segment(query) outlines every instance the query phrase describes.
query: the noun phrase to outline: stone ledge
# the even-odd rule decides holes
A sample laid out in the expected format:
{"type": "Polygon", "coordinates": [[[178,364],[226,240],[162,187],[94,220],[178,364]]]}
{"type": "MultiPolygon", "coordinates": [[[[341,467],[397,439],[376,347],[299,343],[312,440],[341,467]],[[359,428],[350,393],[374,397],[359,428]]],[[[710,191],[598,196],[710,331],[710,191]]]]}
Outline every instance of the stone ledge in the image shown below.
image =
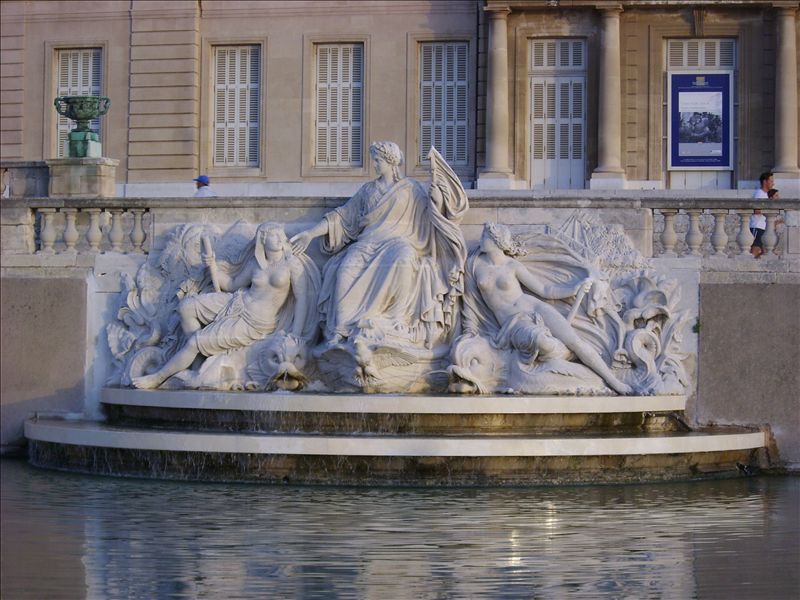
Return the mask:
{"type": "Polygon", "coordinates": [[[474,436],[383,436],[361,435],[354,436],[199,433],[119,428],[89,421],[66,421],[39,418],[25,421],[25,437],[32,441],[93,447],[184,452],[293,455],[434,457],[612,456],[621,455],[681,454],[754,449],[765,447],[765,432],[741,430],[719,433],[652,434],[633,436],[610,436],[532,437],[520,436],[498,438],[474,436]]]}
{"type": "Polygon", "coordinates": [[[248,393],[186,390],[141,390],[130,388],[102,388],[101,401],[107,404],[195,409],[306,412],[405,414],[512,414],[609,413],[665,411],[683,411],[686,404],[686,396],[585,396],[581,397],[563,396],[466,396],[440,395],[430,396],[390,394],[367,395],[363,394],[265,393],[248,393]]]}

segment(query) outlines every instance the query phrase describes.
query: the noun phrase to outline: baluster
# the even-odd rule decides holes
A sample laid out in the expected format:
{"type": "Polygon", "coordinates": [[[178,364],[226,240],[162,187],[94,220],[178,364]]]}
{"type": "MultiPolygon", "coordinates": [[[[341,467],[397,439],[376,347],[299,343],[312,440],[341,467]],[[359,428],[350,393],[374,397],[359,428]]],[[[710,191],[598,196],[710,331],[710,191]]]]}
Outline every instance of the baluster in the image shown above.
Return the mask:
{"type": "Polygon", "coordinates": [[[725,229],[726,216],[728,215],[728,210],[722,209],[718,209],[709,211],[714,217],[715,221],[713,234],[711,239],[714,250],[714,256],[718,258],[727,258],[727,252],[728,236],[725,229]]]}
{"type": "Polygon", "coordinates": [[[674,252],[674,248],[677,242],[677,235],[674,229],[674,218],[678,211],[673,209],[660,209],[660,211],[664,217],[664,229],[661,236],[662,245],[664,250],[662,256],[667,257],[677,257],[676,253],[674,252]]]}
{"type": "Polygon", "coordinates": [[[122,244],[124,239],[124,233],[122,225],[122,217],[124,210],[122,209],[112,209],[110,210],[112,217],[112,224],[109,236],[111,243],[111,250],[115,252],[123,252],[122,244]]]}
{"type": "Polygon", "coordinates": [[[735,211],[740,217],[739,232],[736,239],[740,251],[739,257],[747,257],[751,256],[750,249],[754,241],[754,237],[750,231],[749,224],[749,218],[752,213],[752,209],[748,210],[739,210],[735,211]]]}
{"type": "Polygon", "coordinates": [[[686,209],[689,216],[689,228],[686,235],[686,242],[689,249],[689,254],[695,256],[702,256],[702,252],[703,234],[700,228],[700,216],[703,212],[702,209],[686,209]]]}
{"type": "Polygon", "coordinates": [[[90,221],[86,236],[89,246],[89,252],[93,252],[96,253],[100,251],[100,243],[102,240],[102,232],[100,228],[100,217],[101,209],[95,208],[88,208],[83,211],[89,213],[90,221]]]}
{"type": "Polygon", "coordinates": [[[129,212],[133,213],[134,219],[133,229],[132,230],[130,236],[133,248],[133,252],[142,252],[142,246],[145,239],[145,233],[142,224],[142,217],[144,210],[142,209],[129,209],[129,212]]]}
{"type": "Polygon", "coordinates": [[[56,210],[52,208],[41,208],[37,210],[42,216],[42,223],[40,236],[41,248],[39,252],[43,254],[54,254],[54,244],[56,240],[56,233],[53,221],[56,210]]]}
{"type": "Polygon", "coordinates": [[[78,231],[76,225],[77,209],[73,208],[62,208],[61,211],[65,216],[65,228],[63,238],[65,245],[65,252],[72,253],[76,253],[76,248],[75,247],[79,237],[78,231]]]}
{"type": "Polygon", "coordinates": [[[762,237],[763,247],[764,245],[762,258],[774,258],[777,256],[773,252],[777,243],[778,239],[775,227],[775,221],[778,211],[776,210],[762,209],[762,213],[765,213],[767,224],[765,232],[762,237]]]}

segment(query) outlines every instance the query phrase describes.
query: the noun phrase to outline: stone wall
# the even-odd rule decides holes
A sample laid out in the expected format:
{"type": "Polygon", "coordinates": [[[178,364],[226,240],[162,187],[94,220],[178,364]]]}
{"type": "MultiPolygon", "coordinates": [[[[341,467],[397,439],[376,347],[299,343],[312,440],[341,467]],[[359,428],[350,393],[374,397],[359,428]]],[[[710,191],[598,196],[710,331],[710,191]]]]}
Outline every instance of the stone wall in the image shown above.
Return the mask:
{"type": "Polygon", "coordinates": [[[796,273],[794,277],[758,278],[732,275],[726,283],[704,283],[700,285],[700,314],[698,323],[700,340],[698,398],[694,416],[699,423],[755,425],[769,424],[776,438],[782,461],[800,468],[800,308],[800,278],[796,273]]]}
{"type": "Polygon", "coordinates": [[[85,270],[68,270],[53,268],[33,269],[17,269],[3,274],[0,290],[2,375],[0,383],[0,446],[3,452],[12,450],[22,442],[23,421],[38,412],[57,411],[82,412],[84,407],[87,364],[87,303],[89,299],[85,270]]]}

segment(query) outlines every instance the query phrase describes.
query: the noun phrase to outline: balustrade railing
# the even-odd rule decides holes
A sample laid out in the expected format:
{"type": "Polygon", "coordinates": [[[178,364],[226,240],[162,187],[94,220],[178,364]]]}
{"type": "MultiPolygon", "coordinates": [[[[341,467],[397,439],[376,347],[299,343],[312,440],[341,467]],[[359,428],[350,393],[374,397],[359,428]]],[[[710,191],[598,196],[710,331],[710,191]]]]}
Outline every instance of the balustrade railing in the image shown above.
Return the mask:
{"type": "MultiPolygon", "coordinates": [[[[205,220],[207,210],[241,208],[247,209],[294,208],[320,211],[342,204],[344,198],[279,198],[201,199],[84,199],[10,198],[0,203],[3,213],[3,235],[18,238],[3,245],[3,254],[42,254],[149,253],[160,211],[178,209],[191,221],[191,210],[202,210],[204,215],[196,220],[205,220]]],[[[752,258],[749,250],[753,240],[749,227],[749,218],[757,207],[765,215],[767,227],[763,236],[764,258],[777,259],[788,254],[800,260],[797,241],[791,248],[787,248],[788,233],[797,238],[800,234],[800,200],[780,200],[775,202],[735,199],[703,199],[681,200],[668,198],[592,199],[506,197],[470,198],[471,205],[476,208],[491,209],[539,208],[563,211],[601,209],[606,220],[614,221],[615,211],[641,216],[649,211],[652,218],[645,218],[652,226],[644,240],[652,239],[652,257],[752,258]]]]}
{"type": "MultiPolygon", "coordinates": [[[[754,208],[719,209],[701,209],[697,208],[683,209],[660,208],[654,209],[654,240],[653,257],[676,257],[680,256],[726,258],[741,256],[751,258],[750,249],[754,240],[749,223],[754,208]]],[[[777,208],[759,208],[766,218],[766,230],[762,237],[763,247],[763,258],[776,258],[784,254],[785,211],[777,208]]]]}
{"type": "Polygon", "coordinates": [[[115,252],[122,253],[146,253],[149,249],[145,244],[149,237],[147,231],[150,212],[148,208],[43,207],[34,208],[35,242],[36,253],[46,254],[115,252]]]}

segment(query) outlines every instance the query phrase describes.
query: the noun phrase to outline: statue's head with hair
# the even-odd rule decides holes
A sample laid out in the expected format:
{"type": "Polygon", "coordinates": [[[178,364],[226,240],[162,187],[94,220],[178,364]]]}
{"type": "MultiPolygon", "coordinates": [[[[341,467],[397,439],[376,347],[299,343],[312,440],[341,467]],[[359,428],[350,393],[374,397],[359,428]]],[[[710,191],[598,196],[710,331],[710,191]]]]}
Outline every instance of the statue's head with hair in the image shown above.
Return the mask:
{"type": "Polygon", "coordinates": [[[493,241],[501,251],[502,250],[506,255],[514,257],[527,255],[527,251],[522,242],[514,236],[506,225],[492,222],[487,222],[484,227],[483,234],[493,241]]]}
{"type": "Polygon", "coordinates": [[[403,164],[403,154],[399,147],[396,143],[389,141],[378,141],[372,143],[369,148],[370,154],[373,158],[380,158],[392,167],[395,182],[402,178],[399,167],[403,164]]]}
{"type": "Polygon", "coordinates": [[[268,236],[273,232],[279,239],[284,256],[287,257],[293,255],[291,243],[289,241],[282,224],[274,222],[264,222],[258,226],[254,239],[254,246],[253,250],[257,261],[262,268],[265,268],[267,262],[266,255],[266,245],[268,236]]]}

